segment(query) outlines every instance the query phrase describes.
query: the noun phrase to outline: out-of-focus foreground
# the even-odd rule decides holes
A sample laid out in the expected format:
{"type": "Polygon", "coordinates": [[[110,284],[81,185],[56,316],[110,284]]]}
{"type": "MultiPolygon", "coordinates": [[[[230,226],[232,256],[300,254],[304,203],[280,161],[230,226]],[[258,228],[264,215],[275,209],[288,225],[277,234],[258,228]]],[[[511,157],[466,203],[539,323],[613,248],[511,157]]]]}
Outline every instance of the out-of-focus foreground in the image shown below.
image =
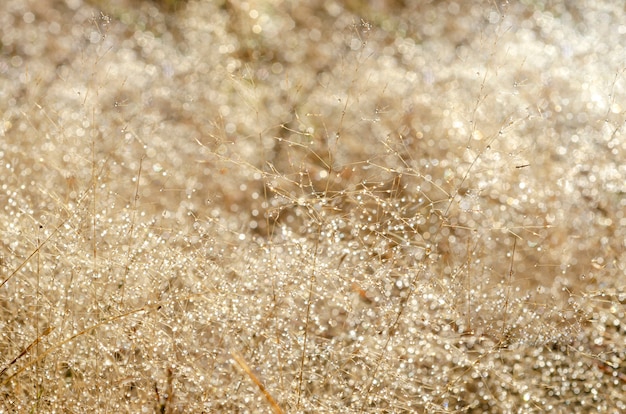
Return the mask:
{"type": "Polygon", "coordinates": [[[626,408],[626,129],[626,19],[621,2],[603,1],[333,1],[151,1],[7,0],[0,5],[0,207],[0,412],[208,412],[623,412],[626,408]]]}

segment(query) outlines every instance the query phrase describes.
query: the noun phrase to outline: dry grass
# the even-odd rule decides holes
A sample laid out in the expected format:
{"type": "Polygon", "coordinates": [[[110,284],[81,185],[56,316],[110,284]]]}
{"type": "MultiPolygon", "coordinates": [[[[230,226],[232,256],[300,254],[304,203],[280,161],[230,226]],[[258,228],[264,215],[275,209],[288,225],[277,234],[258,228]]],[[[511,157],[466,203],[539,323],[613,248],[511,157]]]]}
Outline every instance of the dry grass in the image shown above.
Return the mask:
{"type": "Polygon", "coordinates": [[[625,17],[617,2],[515,2],[295,1],[155,1],[7,0],[0,5],[1,55],[0,186],[2,243],[0,247],[0,412],[477,412],[621,412],[626,410],[626,275],[626,172],[624,38],[625,17]]]}

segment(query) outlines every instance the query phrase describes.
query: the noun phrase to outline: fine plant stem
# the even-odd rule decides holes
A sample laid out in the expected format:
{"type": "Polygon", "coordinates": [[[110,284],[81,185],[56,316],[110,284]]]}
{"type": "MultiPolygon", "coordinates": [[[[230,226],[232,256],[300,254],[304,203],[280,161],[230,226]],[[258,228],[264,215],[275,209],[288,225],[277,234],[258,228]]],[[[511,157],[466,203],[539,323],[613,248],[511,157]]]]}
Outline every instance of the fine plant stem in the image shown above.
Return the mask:
{"type": "Polygon", "coordinates": [[[467,243],[467,252],[466,275],[467,280],[466,285],[467,303],[467,307],[466,314],[467,312],[466,321],[467,324],[466,331],[469,334],[473,334],[472,324],[471,309],[472,300],[471,289],[472,288],[471,281],[471,259],[472,253],[470,249],[470,239],[468,236],[467,243]]]}
{"type": "MultiPolygon", "coordinates": [[[[298,388],[296,405],[297,409],[301,409],[301,401],[303,390],[302,391],[304,373],[306,360],[306,352],[308,341],[308,335],[310,318],[311,306],[316,279],[316,262],[318,255],[319,239],[319,233],[314,246],[314,252],[311,275],[309,278],[307,302],[304,327],[302,348],[300,364],[300,368],[298,376],[298,388]]],[[[321,231],[321,224],[320,226],[320,233],[321,231]]]]}
{"type": "Polygon", "coordinates": [[[418,270],[411,281],[407,295],[400,303],[398,312],[397,312],[393,321],[387,328],[387,337],[385,340],[384,345],[373,369],[369,375],[370,378],[365,388],[362,398],[362,403],[359,412],[365,412],[369,397],[377,374],[384,358],[386,358],[386,351],[392,338],[394,337],[397,332],[397,328],[407,304],[410,300],[417,288],[417,283],[422,273],[422,267],[418,270]]]}
{"type": "Polygon", "coordinates": [[[505,298],[505,300],[503,312],[502,329],[500,341],[501,345],[505,345],[507,341],[506,325],[509,309],[508,309],[510,301],[511,287],[513,272],[513,267],[515,251],[516,249],[517,237],[514,237],[514,241],[511,254],[509,273],[508,275],[507,292],[505,298]]]}
{"type": "Polygon", "coordinates": [[[283,414],[283,411],[280,406],[277,402],[272,396],[267,389],[263,383],[249,366],[244,358],[241,354],[232,349],[231,354],[236,363],[239,365],[252,381],[259,389],[268,402],[271,407],[274,414],[283,414]]]}
{"type": "MultiPolygon", "coordinates": [[[[42,339],[44,337],[51,333],[55,328],[50,326],[40,334],[38,334],[37,338],[31,342],[28,346],[23,349],[20,354],[13,358],[0,372],[0,377],[12,366],[20,359],[24,356],[29,353],[32,348],[37,346],[42,339]]],[[[2,384],[3,385],[10,380],[10,378],[17,374],[16,372],[15,374],[5,380],[2,384]]],[[[37,358],[36,356],[35,361],[39,361],[42,356],[37,353],[37,358]]],[[[35,362],[30,361],[29,365],[31,365],[35,362]]]]}
{"type": "Polygon", "coordinates": [[[139,199],[139,191],[143,162],[146,156],[141,156],[137,174],[134,194],[132,202],[132,210],[129,230],[128,231],[128,248],[126,258],[126,263],[124,269],[124,277],[121,283],[121,303],[124,303],[127,280],[130,269],[130,265],[132,258],[132,252],[133,240],[136,222],[137,203],[139,199]]]}
{"type": "MultiPolygon", "coordinates": [[[[15,377],[32,365],[40,363],[45,357],[53,351],[71,342],[75,339],[84,335],[98,328],[106,325],[118,320],[129,316],[135,314],[148,311],[151,307],[145,306],[106,319],[87,328],[61,341],[54,344],[34,359],[30,361],[12,374],[0,382],[0,385],[4,386],[15,377]]],[[[45,336],[54,330],[54,327],[49,327],[34,341],[26,348],[5,367],[0,372],[0,377],[14,364],[23,356],[27,354],[33,346],[34,346],[45,336]]]]}
{"type": "Polygon", "coordinates": [[[31,253],[25,260],[23,260],[17,268],[8,274],[8,275],[0,284],[0,289],[19,272],[32,258],[39,254],[41,248],[49,242],[59,231],[72,217],[72,215],[68,215],[50,234],[47,238],[42,241],[31,253]]]}
{"type": "MultiPolygon", "coordinates": [[[[92,278],[97,276],[97,199],[97,189],[98,175],[96,172],[96,158],[95,143],[96,139],[95,134],[92,136],[91,147],[91,154],[92,158],[91,163],[92,168],[91,172],[92,178],[92,232],[93,235],[92,240],[92,278]]],[[[94,126],[93,131],[95,131],[95,111],[92,111],[92,123],[94,126]]]]}
{"type": "MultiPolygon", "coordinates": [[[[35,310],[37,315],[36,322],[36,346],[35,355],[38,356],[40,351],[39,340],[42,336],[40,333],[40,317],[41,313],[40,304],[40,294],[41,282],[40,278],[41,270],[41,249],[39,248],[41,235],[42,225],[39,225],[37,235],[37,260],[36,283],[35,310]]],[[[39,401],[42,385],[42,381],[39,370],[41,364],[37,364],[35,367],[35,375],[37,383],[37,397],[35,403],[35,408],[36,412],[39,412],[39,401]]]]}

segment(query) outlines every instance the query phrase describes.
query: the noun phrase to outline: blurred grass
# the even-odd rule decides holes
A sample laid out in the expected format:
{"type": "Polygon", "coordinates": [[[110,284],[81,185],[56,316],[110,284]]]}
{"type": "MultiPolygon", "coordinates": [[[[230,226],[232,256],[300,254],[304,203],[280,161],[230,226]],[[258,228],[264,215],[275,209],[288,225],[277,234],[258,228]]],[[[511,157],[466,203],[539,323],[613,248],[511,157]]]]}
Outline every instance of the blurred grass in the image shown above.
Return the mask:
{"type": "Polygon", "coordinates": [[[98,411],[107,412],[423,412],[588,412],[620,412],[625,408],[624,269],[626,263],[623,76],[619,33],[624,17],[614,3],[523,2],[496,7],[492,2],[227,1],[147,2],[122,0],[115,2],[10,1],[2,5],[0,186],[3,205],[0,304],[0,403],[6,412],[98,411]]]}

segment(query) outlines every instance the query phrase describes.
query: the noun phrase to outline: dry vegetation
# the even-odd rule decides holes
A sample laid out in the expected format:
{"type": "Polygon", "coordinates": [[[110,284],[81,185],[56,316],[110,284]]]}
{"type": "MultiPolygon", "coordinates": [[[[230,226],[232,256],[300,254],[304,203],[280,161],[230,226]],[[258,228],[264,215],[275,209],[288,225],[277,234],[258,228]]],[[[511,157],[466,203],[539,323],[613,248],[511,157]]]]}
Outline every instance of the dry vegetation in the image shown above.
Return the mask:
{"type": "Polygon", "coordinates": [[[303,412],[379,413],[396,412],[623,412],[626,408],[626,137],[626,17],[619,1],[294,1],[157,1],[5,0],[0,7],[0,206],[0,412],[127,413],[303,412]]]}

